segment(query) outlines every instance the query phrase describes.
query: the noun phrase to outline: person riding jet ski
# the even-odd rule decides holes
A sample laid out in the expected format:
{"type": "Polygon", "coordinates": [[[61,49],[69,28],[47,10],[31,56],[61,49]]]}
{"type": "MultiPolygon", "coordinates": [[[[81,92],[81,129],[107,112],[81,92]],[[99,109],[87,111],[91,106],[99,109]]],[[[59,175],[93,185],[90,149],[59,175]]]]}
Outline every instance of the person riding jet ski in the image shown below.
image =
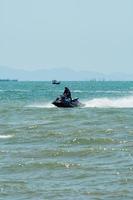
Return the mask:
{"type": "Polygon", "coordinates": [[[66,87],[65,88],[63,94],[63,95],[65,98],[66,99],[70,101],[72,101],[71,94],[70,90],[66,87]]]}
{"type": "Polygon", "coordinates": [[[63,107],[67,108],[80,106],[81,104],[78,99],[78,98],[73,99],[71,98],[71,94],[70,90],[66,87],[65,88],[63,94],[56,98],[56,100],[52,102],[52,104],[58,107],[63,107]]]}

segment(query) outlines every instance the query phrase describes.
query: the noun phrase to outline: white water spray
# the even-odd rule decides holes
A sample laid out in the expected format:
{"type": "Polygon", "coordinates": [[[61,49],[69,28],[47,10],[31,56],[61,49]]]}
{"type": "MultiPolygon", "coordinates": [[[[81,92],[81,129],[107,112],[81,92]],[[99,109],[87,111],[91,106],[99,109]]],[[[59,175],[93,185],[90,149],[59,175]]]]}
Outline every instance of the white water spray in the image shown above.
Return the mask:
{"type": "Polygon", "coordinates": [[[96,98],[85,102],[85,107],[91,107],[106,108],[133,108],[133,96],[131,97],[124,97],[115,99],[113,98],[96,98]]]}

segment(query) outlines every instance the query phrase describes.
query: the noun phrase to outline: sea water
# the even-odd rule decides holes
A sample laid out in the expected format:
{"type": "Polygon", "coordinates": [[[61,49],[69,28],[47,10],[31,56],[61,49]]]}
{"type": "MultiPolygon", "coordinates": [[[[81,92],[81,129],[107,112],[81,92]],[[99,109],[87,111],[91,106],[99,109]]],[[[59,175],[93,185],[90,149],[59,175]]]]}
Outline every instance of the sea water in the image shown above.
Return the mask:
{"type": "Polygon", "coordinates": [[[0,199],[3,200],[86,200],[129,200],[133,199],[133,82],[115,82],[97,81],[75,82],[63,82],[59,85],[54,85],[49,82],[11,82],[13,81],[4,82],[0,81],[0,86],[0,199]],[[50,103],[63,92],[65,86],[70,88],[73,98],[78,97],[83,106],[76,108],[58,108],[50,103]]]}

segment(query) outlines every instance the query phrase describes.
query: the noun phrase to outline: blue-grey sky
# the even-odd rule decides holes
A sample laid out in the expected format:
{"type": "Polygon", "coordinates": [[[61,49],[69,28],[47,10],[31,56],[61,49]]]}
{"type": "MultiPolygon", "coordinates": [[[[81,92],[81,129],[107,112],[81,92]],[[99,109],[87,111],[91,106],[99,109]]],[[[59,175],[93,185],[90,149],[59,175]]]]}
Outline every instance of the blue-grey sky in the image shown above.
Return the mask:
{"type": "Polygon", "coordinates": [[[122,72],[133,73],[133,0],[0,0],[0,66],[8,66],[25,69],[36,69],[69,68],[79,70],[88,70],[106,73],[107,72],[122,72]]]}

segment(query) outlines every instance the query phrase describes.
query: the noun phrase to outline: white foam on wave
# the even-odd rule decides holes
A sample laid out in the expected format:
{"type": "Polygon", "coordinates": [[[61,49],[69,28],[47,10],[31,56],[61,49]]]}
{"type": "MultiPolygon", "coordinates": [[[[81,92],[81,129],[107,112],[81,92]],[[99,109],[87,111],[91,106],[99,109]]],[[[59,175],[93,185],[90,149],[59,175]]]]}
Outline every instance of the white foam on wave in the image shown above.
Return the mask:
{"type": "Polygon", "coordinates": [[[29,92],[29,90],[19,89],[8,90],[4,90],[0,89],[0,92],[29,92]]]}
{"type": "Polygon", "coordinates": [[[33,108],[51,108],[56,107],[50,102],[46,103],[37,103],[26,106],[26,107],[33,108]]]}
{"type": "Polygon", "coordinates": [[[133,108],[133,96],[131,97],[124,97],[115,99],[113,98],[96,98],[85,102],[85,107],[91,107],[106,108],[133,108]]]}
{"type": "Polygon", "coordinates": [[[12,135],[0,135],[0,139],[4,139],[11,138],[14,136],[12,135]]]}
{"type": "Polygon", "coordinates": [[[72,92],[76,93],[80,93],[89,92],[87,91],[77,90],[73,90],[72,92]]]}

